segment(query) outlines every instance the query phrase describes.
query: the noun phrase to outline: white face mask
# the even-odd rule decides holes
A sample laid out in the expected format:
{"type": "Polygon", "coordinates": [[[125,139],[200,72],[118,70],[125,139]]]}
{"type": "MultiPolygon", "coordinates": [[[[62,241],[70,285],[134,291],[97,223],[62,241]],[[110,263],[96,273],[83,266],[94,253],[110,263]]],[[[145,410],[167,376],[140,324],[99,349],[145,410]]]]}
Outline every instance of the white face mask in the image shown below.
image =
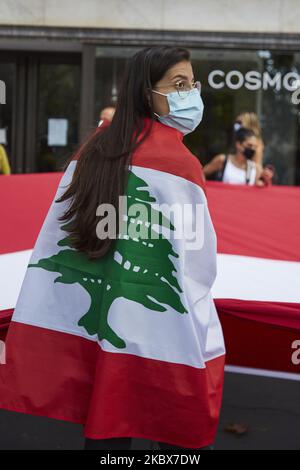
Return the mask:
{"type": "Polygon", "coordinates": [[[152,91],[167,97],[169,108],[169,113],[165,116],[160,116],[156,113],[154,113],[162,123],[177,129],[185,135],[191,132],[200,124],[203,115],[204,105],[198,89],[192,89],[192,90],[180,93],[184,96],[180,97],[177,91],[166,94],[153,90],[152,91]]]}

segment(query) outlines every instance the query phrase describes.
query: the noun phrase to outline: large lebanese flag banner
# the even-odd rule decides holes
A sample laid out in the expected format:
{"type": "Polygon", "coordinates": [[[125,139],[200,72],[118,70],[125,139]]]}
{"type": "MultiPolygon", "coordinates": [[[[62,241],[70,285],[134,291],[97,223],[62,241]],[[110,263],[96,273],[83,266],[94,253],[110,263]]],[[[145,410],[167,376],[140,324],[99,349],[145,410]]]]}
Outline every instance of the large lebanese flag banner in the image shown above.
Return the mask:
{"type": "Polygon", "coordinates": [[[227,370],[244,373],[291,379],[300,380],[300,187],[276,186],[260,188],[209,182],[207,186],[210,211],[218,237],[218,274],[213,289],[213,294],[221,320],[226,342],[227,356],[227,370]]]}
{"type": "MultiPolygon", "coordinates": [[[[299,356],[296,349],[300,339],[300,187],[275,186],[266,188],[257,188],[213,182],[206,182],[209,210],[217,233],[218,245],[218,274],[212,290],[225,337],[227,370],[300,380],[299,356]]],[[[1,225],[0,264],[1,285],[0,308],[0,339],[5,337],[35,241],[61,178],[61,173],[14,175],[1,178],[0,193],[1,200],[7,202],[0,206],[1,220],[6,222],[1,225]]]]}

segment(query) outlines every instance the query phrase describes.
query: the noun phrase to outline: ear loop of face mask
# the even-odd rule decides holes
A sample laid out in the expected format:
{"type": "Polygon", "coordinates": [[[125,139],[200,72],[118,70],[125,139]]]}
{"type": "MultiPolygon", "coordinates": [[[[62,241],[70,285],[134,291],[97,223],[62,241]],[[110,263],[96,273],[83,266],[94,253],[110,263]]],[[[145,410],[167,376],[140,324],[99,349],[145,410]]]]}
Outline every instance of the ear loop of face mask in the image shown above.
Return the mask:
{"type": "MultiPolygon", "coordinates": [[[[166,96],[166,98],[168,94],[163,93],[155,90],[151,89],[152,92],[159,94],[163,96],[166,96]]],[[[160,117],[160,115],[155,112],[154,110],[153,113],[156,117],[160,117]]]]}

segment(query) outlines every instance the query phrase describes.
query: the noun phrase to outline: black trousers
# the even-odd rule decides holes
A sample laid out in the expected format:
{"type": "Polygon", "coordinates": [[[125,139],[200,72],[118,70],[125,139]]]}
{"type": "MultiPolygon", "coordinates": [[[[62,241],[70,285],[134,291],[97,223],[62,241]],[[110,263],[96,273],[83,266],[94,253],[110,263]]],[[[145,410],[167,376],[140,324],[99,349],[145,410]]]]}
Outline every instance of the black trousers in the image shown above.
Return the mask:
{"type": "MultiPolygon", "coordinates": [[[[131,443],[132,437],[123,437],[121,438],[99,439],[95,439],[85,438],[84,450],[131,450],[131,443]]],[[[178,449],[183,450],[194,450],[189,448],[185,448],[177,446],[163,442],[158,441],[159,446],[160,450],[170,450],[174,449],[174,450],[178,449]]],[[[207,446],[195,450],[213,450],[213,446],[207,446]]]]}

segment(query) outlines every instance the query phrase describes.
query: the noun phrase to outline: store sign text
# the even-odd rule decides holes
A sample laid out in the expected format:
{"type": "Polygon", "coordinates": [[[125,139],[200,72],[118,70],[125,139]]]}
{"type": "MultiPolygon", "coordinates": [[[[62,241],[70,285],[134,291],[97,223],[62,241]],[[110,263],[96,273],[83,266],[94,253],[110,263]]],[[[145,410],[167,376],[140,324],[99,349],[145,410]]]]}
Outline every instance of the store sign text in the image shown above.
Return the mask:
{"type": "Polygon", "coordinates": [[[221,70],[214,70],[209,73],[208,82],[211,87],[215,89],[220,89],[227,87],[233,90],[236,90],[244,87],[249,90],[256,90],[261,89],[266,90],[269,88],[273,88],[276,90],[280,90],[283,88],[289,91],[294,91],[300,86],[300,75],[296,72],[289,72],[285,74],[278,72],[272,76],[266,71],[262,73],[254,70],[250,70],[244,74],[237,70],[233,70],[226,73],[221,70]]]}

